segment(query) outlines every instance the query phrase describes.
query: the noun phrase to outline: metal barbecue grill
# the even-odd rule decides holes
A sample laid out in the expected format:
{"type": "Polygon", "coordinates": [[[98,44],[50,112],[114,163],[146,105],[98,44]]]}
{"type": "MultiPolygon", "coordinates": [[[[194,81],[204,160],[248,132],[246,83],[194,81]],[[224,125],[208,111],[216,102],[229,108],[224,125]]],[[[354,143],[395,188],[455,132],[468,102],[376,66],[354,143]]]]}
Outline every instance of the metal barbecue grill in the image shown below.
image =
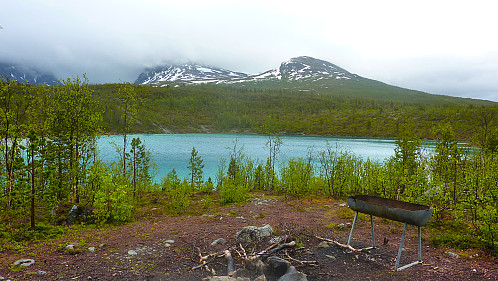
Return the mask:
{"type": "Polygon", "coordinates": [[[364,248],[363,250],[375,248],[375,236],[374,231],[373,216],[375,216],[397,221],[404,223],[404,227],[399,248],[394,270],[397,271],[405,269],[414,265],[422,263],[421,246],[421,227],[427,224],[432,215],[433,208],[428,206],[416,204],[390,199],[373,196],[361,195],[347,197],[347,202],[350,209],[354,210],[355,214],[352,227],[350,233],[347,244],[349,247],[351,241],[358,214],[358,212],[370,215],[371,228],[372,234],[372,247],[364,248]],[[407,226],[408,224],[418,226],[418,261],[399,267],[400,260],[406,232],[407,226]]]}

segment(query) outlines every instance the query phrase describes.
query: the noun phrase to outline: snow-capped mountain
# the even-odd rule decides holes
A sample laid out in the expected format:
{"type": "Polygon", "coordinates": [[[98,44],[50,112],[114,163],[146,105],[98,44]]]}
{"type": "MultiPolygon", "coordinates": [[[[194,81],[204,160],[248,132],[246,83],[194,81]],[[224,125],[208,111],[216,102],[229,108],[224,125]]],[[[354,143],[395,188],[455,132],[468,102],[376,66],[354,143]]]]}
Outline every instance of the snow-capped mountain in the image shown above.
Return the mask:
{"type": "Polygon", "coordinates": [[[39,84],[54,85],[58,84],[58,80],[54,75],[49,73],[45,73],[35,69],[23,66],[4,63],[0,63],[0,78],[6,79],[10,81],[17,81],[21,83],[39,84]]]}
{"type": "Polygon", "coordinates": [[[325,78],[346,79],[359,78],[359,76],[351,73],[329,62],[305,56],[293,58],[280,64],[280,67],[251,77],[253,80],[266,79],[275,79],[292,81],[305,80],[320,80],[325,78]]]}
{"type": "Polygon", "coordinates": [[[277,68],[255,75],[250,75],[218,68],[202,66],[195,64],[171,65],[164,66],[148,69],[141,74],[135,82],[135,84],[167,85],[172,84],[199,84],[204,83],[227,84],[252,84],[262,82],[280,81],[281,82],[291,82],[295,81],[308,83],[325,79],[326,80],[334,79],[335,80],[361,78],[360,76],[351,73],[329,62],[305,56],[300,56],[284,62],[277,68]]]}
{"type": "Polygon", "coordinates": [[[137,79],[134,83],[137,84],[167,84],[171,83],[176,84],[187,84],[210,83],[217,83],[224,80],[245,78],[249,75],[246,74],[227,70],[219,68],[200,65],[196,64],[188,63],[187,64],[177,65],[171,65],[161,66],[145,70],[137,79]]]}

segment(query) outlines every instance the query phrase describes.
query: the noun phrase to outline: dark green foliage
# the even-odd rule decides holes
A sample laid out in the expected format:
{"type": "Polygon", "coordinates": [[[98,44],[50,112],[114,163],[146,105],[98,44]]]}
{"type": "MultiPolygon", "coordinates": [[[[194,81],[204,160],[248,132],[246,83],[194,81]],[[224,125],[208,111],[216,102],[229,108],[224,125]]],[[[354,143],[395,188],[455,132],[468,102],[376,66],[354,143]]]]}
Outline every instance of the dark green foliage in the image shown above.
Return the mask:
{"type": "Polygon", "coordinates": [[[175,170],[173,169],[167,176],[162,179],[161,188],[170,198],[169,202],[170,206],[169,207],[172,212],[176,214],[180,214],[185,213],[190,205],[190,199],[193,193],[190,185],[185,179],[183,182],[179,179],[175,170]]]}
{"type": "MultiPolygon", "coordinates": [[[[472,104],[483,104],[492,112],[498,112],[498,106],[490,102],[445,98],[419,100],[396,100],[396,95],[390,95],[391,99],[376,99],[368,96],[358,97],[351,95],[331,95],[310,91],[285,90],[279,89],[261,90],[245,89],[223,86],[206,85],[177,87],[156,87],[131,85],[141,102],[131,131],[139,133],[162,133],[166,132],[181,133],[230,133],[234,132],[268,134],[297,134],[396,138],[402,124],[411,124],[413,133],[424,139],[435,139],[431,128],[438,123],[447,123],[452,124],[457,139],[469,141],[469,136],[474,130],[475,120],[482,108],[472,104]]],[[[104,113],[104,129],[109,132],[120,132],[121,125],[120,116],[123,109],[113,100],[122,85],[93,85],[97,96],[101,101],[104,113]]]]}
{"type": "Polygon", "coordinates": [[[204,166],[202,158],[199,154],[198,156],[198,151],[197,151],[194,146],[192,149],[188,167],[187,167],[190,171],[190,183],[192,190],[196,190],[200,188],[203,180],[203,170],[204,166]]]}

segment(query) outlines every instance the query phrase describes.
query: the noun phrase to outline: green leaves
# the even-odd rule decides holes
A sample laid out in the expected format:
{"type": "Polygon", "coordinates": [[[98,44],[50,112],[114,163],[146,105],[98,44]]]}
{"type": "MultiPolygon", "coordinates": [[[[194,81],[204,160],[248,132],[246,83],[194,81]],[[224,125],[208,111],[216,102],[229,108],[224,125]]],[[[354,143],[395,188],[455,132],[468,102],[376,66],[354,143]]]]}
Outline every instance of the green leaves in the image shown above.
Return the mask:
{"type": "Polygon", "coordinates": [[[202,177],[204,165],[202,158],[199,154],[198,156],[198,151],[197,151],[194,146],[192,149],[191,156],[189,161],[189,165],[187,167],[190,171],[190,181],[191,187],[194,191],[195,190],[199,189],[201,185],[203,180],[203,175],[202,177]]]}

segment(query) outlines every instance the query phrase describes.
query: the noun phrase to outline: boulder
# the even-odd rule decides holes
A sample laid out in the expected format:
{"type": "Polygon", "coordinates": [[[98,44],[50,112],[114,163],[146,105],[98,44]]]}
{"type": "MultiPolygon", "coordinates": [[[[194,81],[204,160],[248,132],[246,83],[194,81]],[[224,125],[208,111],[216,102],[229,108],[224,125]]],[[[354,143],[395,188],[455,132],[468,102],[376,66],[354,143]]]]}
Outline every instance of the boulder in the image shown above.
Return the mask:
{"type": "Polygon", "coordinates": [[[273,230],[271,226],[267,224],[261,227],[251,226],[247,226],[243,228],[242,229],[242,230],[236,233],[236,239],[238,242],[251,243],[255,241],[261,240],[262,238],[270,236],[273,234],[273,230]]]}
{"type": "Polygon", "coordinates": [[[287,270],[287,272],[276,281],[308,281],[306,275],[307,274],[302,273],[297,271],[294,266],[290,266],[287,270]]]}
{"type": "Polygon", "coordinates": [[[55,218],[56,223],[63,225],[79,223],[85,223],[93,221],[93,212],[90,208],[80,205],[76,205],[69,203],[65,203],[56,207],[52,212],[52,214],[55,218]]]}
{"type": "Polygon", "coordinates": [[[266,263],[268,266],[268,274],[274,276],[278,277],[283,275],[286,274],[286,273],[288,269],[291,265],[289,261],[283,259],[276,256],[271,256],[266,259],[266,263]]]}

